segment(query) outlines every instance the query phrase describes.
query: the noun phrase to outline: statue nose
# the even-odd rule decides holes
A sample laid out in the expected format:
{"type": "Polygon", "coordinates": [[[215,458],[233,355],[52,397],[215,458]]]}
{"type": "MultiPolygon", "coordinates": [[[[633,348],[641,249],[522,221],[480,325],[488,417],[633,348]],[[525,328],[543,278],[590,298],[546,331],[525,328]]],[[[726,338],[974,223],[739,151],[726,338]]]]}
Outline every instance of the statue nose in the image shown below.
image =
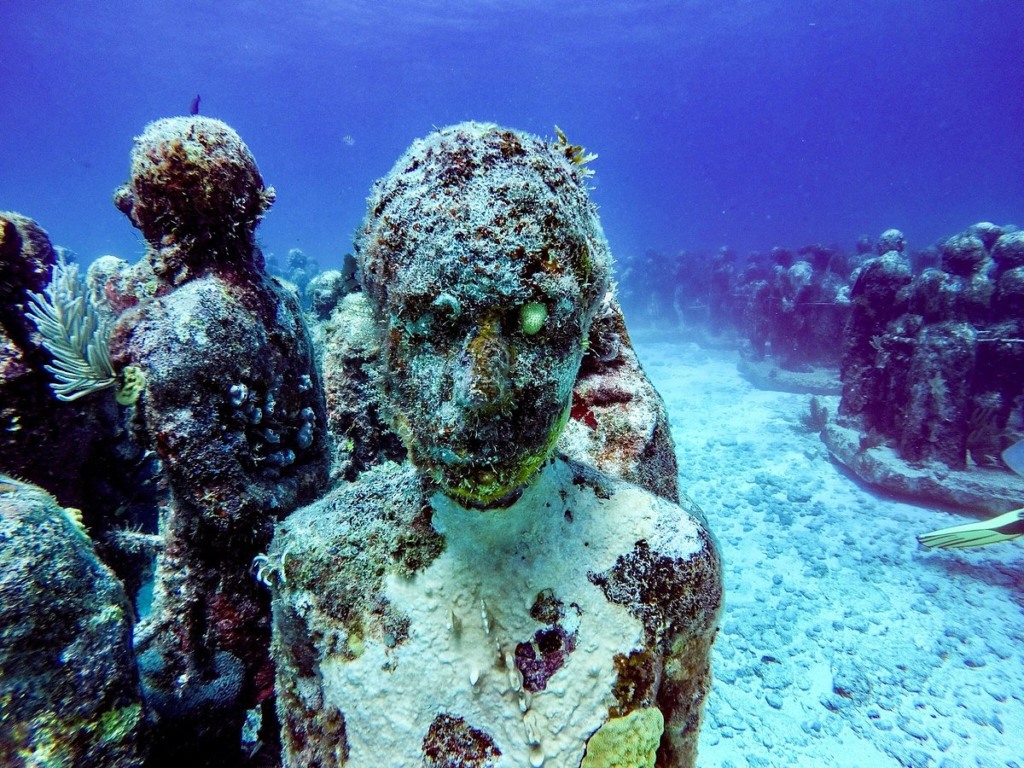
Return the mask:
{"type": "Polygon", "coordinates": [[[480,415],[489,415],[503,410],[511,398],[511,387],[510,370],[512,353],[508,343],[501,333],[500,321],[493,316],[483,320],[467,340],[462,356],[462,398],[465,405],[480,415]]]}

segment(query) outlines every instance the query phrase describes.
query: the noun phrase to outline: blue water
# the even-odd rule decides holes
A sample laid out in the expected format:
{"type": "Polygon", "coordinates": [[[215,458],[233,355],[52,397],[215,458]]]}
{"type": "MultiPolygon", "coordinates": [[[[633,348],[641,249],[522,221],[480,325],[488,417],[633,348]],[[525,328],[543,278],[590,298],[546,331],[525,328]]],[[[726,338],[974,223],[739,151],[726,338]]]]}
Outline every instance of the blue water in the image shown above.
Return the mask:
{"type": "Polygon", "coordinates": [[[73,0],[5,0],[0,7],[0,207],[29,215],[86,261],[108,252],[134,261],[144,244],[110,201],[112,189],[126,179],[131,139],[152,119],[186,112],[193,95],[202,94],[202,113],[228,121],[247,141],[279,199],[260,229],[265,251],[282,255],[293,246],[331,267],[349,247],[373,179],[383,175],[412,140],[438,126],[466,119],[489,120],[552,137],[557,123],[572,141],[598,153],[594,192],[614,251],[622,256],[655,249],[760,249],[820,242],[850,246],[858,236],[898,226],[918,248],[980,220],[1024,224],[1024,7],[1022,0],[742,0],[539,2],[532,0],[333,0],[185,2],[158,0],[85,3],[73,0]]]}

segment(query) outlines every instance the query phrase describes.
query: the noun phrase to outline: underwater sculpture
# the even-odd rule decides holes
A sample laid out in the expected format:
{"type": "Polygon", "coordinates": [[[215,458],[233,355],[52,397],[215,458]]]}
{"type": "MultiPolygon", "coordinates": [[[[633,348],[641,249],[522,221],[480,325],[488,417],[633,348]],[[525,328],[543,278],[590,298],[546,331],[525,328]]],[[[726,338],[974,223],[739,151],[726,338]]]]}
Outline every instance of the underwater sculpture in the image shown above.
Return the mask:
{"type": "Polygon", "coordinates": [[[752,267],[744,277],[753,278],[737,284],[737,292],[746,296],[746,305],[741,317],[750,348],[748,354],[756,360],[763,359],[769,352],[783,370],[799,371],[818,366],[839,366],[840,350],[835,340],[841,336],[849,314],[849,304],[846,298],[847,284],[846,259],[839,251],[818,245],[803,247],[795,253],[783,248],[773,249],[766,264],[761,266],[762,274],[752,267]]]}
{"type": "MultiPolygon", "coordinates": [[[[1000,457],[1023,437],[1020,381],[1024,375],[1024,234],[1014,227],[981,222],[942,242],[935,254],[937,264],[915,275],[897,230],[885,232],[878,247],[892,249],[864,264],[851,291],[852,311],[844,338],[843,393],[836,421],[827,425],[821,436],[832,455],[866,481],[898,493],[998,515],[1018,508],[1024,495],[1024,478],[1006,471],[1014,465],[1000,457]]],[[[1007,535],[1015,535],[1014,521],[997,518],[977,530],[1007,529],[1007,535]]],[[[923,542],[945,540],[924,533],[923,542]]],[[[973,537],[967,529],[953,533],[956,541],[961,533],[973,537]]]]}
{"type": "Polygon", "coordinates": [[[682,507],[586,466],[551,454],[567,419],[588,332],[609,282],[610,255],[586,187],[583,149],[486,124],[465,123],[416,142],[374,190],[359,244],[359,260],[380,352],[379,375],[386,417],[401,437],[412,462],[376,466],[280,523],[259,575],[272,587],[278,704],[285,765],[568,766],[693,766],[701,710],[710,682],[709,661],[721,600],[721,566],[713,538],[692,502],[682,507]]]}
{"type": "MultiPolygon", "coordinates": [[[[893,441],[901,457],[908,462],[939,462],[954,470],[966,469],[968,457],[979,467],[1002,467],[998,455],[1016,439],[1013,418],[1024,361],[1020,340],[1024,332],[1020,312],[1024,302],[1024,233],[982,222],[944,241],[940,248],[940,265],[913,275],[903,253],[895,249],[866,264],[850,294],[855,308],[847,331],[843,369],[844,392],[839,415],[860,421],[863,431],[874,430],[893,441]]],[[[882,240],[903,243],[889,231],[882,240]]]]}
{"type": "Polygon", "coordinates": [[[896,230],[887,230],[880,238],[878,249],[889,248],[864,264],[850,293],[851,313],[843,338],[843,359],[841,371],[843,390],[839,412],[841,416],[865,420],[865,428],[891,433],[896,430],[896,415],[877,407],[879,403],[889,402],[900,395],[885,374],[885,366],[879,364],[879,344],[883,331],[900,316],[904,304],[898,299],[914,279],[910,264],[904,252],[904,237],[896,230]]]}
{"type": "Polygon", "coordinates": [[[146,388],[138,403],[134,426],[160,459],[168,497],[161,508],[153,606],[136,633],[136,646],[147,702],[156,715],[152,751],[171,763],[192,757],[214,764],[229,764],[238,757],[240,729],[247,709],[270,698],[274,681],[269,658],[270,612],[266,593],[251,575],[252,559],[268,546],[275,520],[314,497],[327,480],[326,421],[323,396],[307,330],[294,297],[268,277],[253,232],[273,198],[273,190],[265,186],[252,155],[235,131],[220,121],[196,116],[155,121],[134,142],[130,180],[115,193],[115,202],[147,239],[147,254],[138,264],[105,281],[106,298],[119,315],[110,344],[111,359],[118,367],[130,362],[144,371],[146,388]]]}

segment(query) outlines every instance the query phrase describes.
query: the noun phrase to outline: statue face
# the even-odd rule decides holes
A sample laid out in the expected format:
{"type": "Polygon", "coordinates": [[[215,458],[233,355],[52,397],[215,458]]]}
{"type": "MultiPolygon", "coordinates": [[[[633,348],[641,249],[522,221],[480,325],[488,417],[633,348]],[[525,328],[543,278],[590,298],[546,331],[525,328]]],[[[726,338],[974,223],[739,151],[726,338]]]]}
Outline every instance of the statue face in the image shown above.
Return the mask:
{"type": "Polygon", "coordinates": [[[498,273],[509,268],[507,263],[488,270],[480,265],[475,279],[445,280],[441,274],[419,275],[423,284],[444,287],[418,295],[406,295],[392,310],[383,349],[384,384],[394,426],[399,430],[414,462],[433,477],[447,495],[469,506],[500,506],[514,500],[550,452],[566,420],[582,352],[586,314],[579,291],[566,294],[566,280],[554,291],[537,284],[502,279],[498,273]]]}
{"type": "Polygon", "coordinates": [[[441,130],[413,144],[388,175],[374,186],[358,246],[362,282],[374,311],[380,337],[384,404],[413,461],[432,476],[449,496],[469,506],[488,507],[511,503],[551,451],[567,415],[589,323],[607,286],[610,254],[594,208],[587,195],[581,149],[561,139],[555,143],[490,124],[464,123],[441,130]]]}

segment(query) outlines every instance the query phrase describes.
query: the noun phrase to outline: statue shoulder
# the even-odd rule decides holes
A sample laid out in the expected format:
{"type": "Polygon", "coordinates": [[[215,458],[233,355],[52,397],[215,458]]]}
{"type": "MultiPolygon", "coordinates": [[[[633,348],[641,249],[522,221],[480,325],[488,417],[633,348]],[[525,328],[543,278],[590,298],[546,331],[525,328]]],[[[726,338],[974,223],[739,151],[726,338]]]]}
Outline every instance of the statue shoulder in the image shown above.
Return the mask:
{"type": "Polygon", "coordinates": [[[687,634],[705,634],[716,626],[722,599],[722,567],[718,546],[699,507],[684,495],[678,505],[632,484],[607,475],[593,468],[569,461],[574,484],[590,488],[606,507],[608,512],[624,522],[621,532],[622,548],[612,567],[590,574],[590,581],[600,587],[611,602],[623,605],[642,623],[650,641],[687,634]]]}
{"type": "MultiPolygon", "coordinates": [[[[283,592],[307,591],[314,599],[337,603],[346,595],[354,599],[360,592],[365,595],[377,590],[386,574],[410,575],[428,566],[444,549],[444,539],[431,525],[430,487],[411,466],[385,463],[362,474],[355,482],[339,485],[319,500],[296,511],[277,526],[274,539],[266,558],[279,575],[278,584],[269,585],[283,592]]],[[[341,606],[335,605],[329,612],[335,612],[341,606]]]]}

